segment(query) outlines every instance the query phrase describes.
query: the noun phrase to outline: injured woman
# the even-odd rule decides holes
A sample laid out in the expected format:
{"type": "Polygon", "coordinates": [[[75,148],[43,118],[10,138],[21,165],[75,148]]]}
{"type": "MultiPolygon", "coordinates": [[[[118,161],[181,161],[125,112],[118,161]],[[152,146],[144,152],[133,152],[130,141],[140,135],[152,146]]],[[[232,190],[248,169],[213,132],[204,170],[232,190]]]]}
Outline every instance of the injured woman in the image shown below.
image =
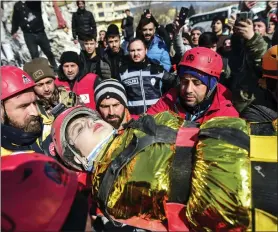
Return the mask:
{"type": "Polygon", "coordinates": [[[124,224],[148,230],[161,231],[242,231],[250,229],[254,231],[272,231],[277,230],[277,140],[273,126],[273,134],[263,135],[262,139],[267,139],[269,147],[264,149],[266,154],[256,153],[257,145],[260,141],[256,135],[256,143],[253,142],[252,125],[240,118],[224,117],[214,118],[201,125],[186,121],[171,112],[164,112],[153,116],[143,115],[137,120],[132,120],[126,124],[124,133],[119,136],[114,128],[103,120],[97,112],[82,106],[78,106],[66,110],[59,115],[53,123],[52,134],[55,147],[57,153],[67,167],[78,172],[86,172],[91,174],[93,195],[102,214],[112,222],[115,227],[124,224]],[[258,172],[258,165],[263,175],[258,172]]]}

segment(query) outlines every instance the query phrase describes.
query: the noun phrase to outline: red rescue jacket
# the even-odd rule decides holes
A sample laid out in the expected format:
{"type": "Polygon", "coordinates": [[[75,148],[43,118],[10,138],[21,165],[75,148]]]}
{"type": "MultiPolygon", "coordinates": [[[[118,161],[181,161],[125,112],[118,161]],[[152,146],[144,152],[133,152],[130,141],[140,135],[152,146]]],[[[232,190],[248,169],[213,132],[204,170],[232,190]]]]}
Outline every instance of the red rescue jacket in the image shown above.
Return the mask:
{"type": "MultiPolygon", "coordinates": [[[[217,84],[217,91],[215,95],[211,105],[207,111],[205,112],[203,116],[196,120],[196,122],[203,123],[208,120],[215,117],[224,116],[239,117],[239,114],[233,106],[230,100],[227,100],[231,98],[231,92],[227,88],[220,84],[217,84]]],[[[160,98],[156,104],[152,106],[147,110],[147,114],[154,115],[160,112],[167,111],[172,111],[178,113],[182,118],[186,118],[186,113],[183,107],[179,104],[177,100],[178,96],[178,88],[172,88],[164,95],[160,98]]]]}
{"type": "Polygon", "coordinates": [[[82,101],[86,106],[87,107],[95,110],[96,108],[96,106],[94,98],[94,88],[95,82],[98,77],[97,75],[92,73],[89,73],[85,75],[85,76],[74,82],[73,86],[72,87],[68,81],[63,81],[57,78],[54,83],[58,86],[62,86],[66,87],[66,89],[74,92],[80,97],[82,101]]]}

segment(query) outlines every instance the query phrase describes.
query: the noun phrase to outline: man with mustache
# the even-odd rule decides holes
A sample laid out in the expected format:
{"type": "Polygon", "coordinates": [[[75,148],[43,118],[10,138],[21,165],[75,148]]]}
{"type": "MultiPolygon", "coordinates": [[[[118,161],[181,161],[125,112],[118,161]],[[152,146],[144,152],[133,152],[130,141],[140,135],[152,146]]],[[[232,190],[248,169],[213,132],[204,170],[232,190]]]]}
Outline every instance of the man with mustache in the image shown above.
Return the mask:
{"type": "Polygon", "coordinates": [[[162,97],[161,97],[157,103],[148,109],[147,114],[155,114],[161,112],[170,110],[176,112],[183,118],[187,120],[202,123],[212,118],[220,116],[227,116],[238,117],[239,115],[228,98],[230,98],[230,92],[224,86],[219,83],[220,75],[222,71],[223,62],[220,55],[208,48],[202,47],[196,47],[198,48],[193,48],[185,53],[179,64],[178,73],[180,80],[180,85],[172,89],[162,97]]]}
{"type": "Polygon", "coordinates": [[[65,106],[70,107],[75,106],[79,102],[78,98],[74,92],[66,90],[65,86],[56,86],[55,83],[56,76],[52,67],[48,64],[48,60],[42,57],[33,59],[31,62],[26,63],[23,68],[25,72],[27,72],[36,84],[34,91],[37,97],[37,101],[40,112],[52,121],[53,117],[51,113],[51,110],[60,103],[63,103],[65,106]]]}
{"type": "Polygon", "coordinates": [[[130,114],[127,108],[127,101],[126,92],[122,84],[116,80],[112,79],[102,80],[96,87],[95,90],[95,94],[96,108],[104,120],[118,130],[118,133],[121,133],[123,129],[123,124],[127,123],[131,118],[130,114]]]}
{"type": "Polygon", "coordinates": [[[129,112],[133,115],[139,115],[146,112],[149,107],[156,103],[163,93],[170,89],[175,83],[176,76],[169,73],[157,62],[147,57],[148,50],[145,44],[141,39],[136,38],[131,40],[128,47],[129,53],[129,61],[120,67],[120,79],[126,91],[127,95],[127,105],[129,112]]]}
{"type": "Polygon", "coordinates": [[[49,155],[51,152],[51,135],[42,133],[45,126],[38,112],[36,101],[37,99],[33,89],[36,84],[27,73],[16,67],[10,66],[1,67],[2,86],[1,103],[1,156],[11,155],[24,152],[24,153],[35,152],[49,155]]]}
{"type": "Polygon", "coordinates": [[[140,20],[139,24],[140,30],[142,34],[142,38],[148,50],[147,54],[150,59],[157,60],[162,67],[167,71],[169,71],[171,67],[171,64],[169,52],[167,47],[165,43],[156,33],[156,29],[154,19],[153,17],[150,18],[144,17],[140,20]]]}

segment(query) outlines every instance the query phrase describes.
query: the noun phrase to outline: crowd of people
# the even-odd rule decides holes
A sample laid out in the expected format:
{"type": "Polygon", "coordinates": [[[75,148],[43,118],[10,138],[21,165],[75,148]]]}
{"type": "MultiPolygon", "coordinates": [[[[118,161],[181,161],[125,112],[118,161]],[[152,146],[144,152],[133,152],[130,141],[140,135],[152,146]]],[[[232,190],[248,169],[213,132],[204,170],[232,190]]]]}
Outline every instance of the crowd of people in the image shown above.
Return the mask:
{"type": "Polygon", "coordinates": [[[41,1],[18,1],[14,6],[11,36],[16,37],[18,28],[22,29],[32,60],[24,64],[23,69],[9,65],[1,66],[2,89],[1,98],[1,168],[2,188],[1,227],[3,231],[235,231],[277,231],[277,130],[278,108],[278,56],[277,1],[267,1],[265,10],[255,14],[252,10],[257,1],[243,1],[240,5],[240,12],[249,16],[241,20],[241,14],[232,15],[228,20],[221,16],[213,18],[210,32],[200,27],[189,27],[176,16],[171,24],[163,25],[159,24],[149,9],[144,11],[136,28],[130,10],[126,10],[120,29],[114,23],[97,33],[97,26],[92,13],[86,10],[86,1],[77,1],[78,10],[72,16],[73,43],[80,44],[81,52],[64,51],[57,63],[54,57],[44,27],[41,15],[41,1]],[[39,57],[38,46],[42,49],[47,58],[39,57]]]}

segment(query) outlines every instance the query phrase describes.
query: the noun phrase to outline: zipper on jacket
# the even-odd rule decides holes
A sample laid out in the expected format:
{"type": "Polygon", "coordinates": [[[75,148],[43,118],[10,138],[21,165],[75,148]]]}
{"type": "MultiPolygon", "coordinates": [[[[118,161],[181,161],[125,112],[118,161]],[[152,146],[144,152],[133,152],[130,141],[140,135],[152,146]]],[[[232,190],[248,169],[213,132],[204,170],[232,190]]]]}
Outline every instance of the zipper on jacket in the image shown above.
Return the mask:
{"type": "Polygon", "coordinates": [[[142,72],[142,68],[140,71],[140,79],[139,77],[140,81],[140,86],[141,90],[144,103],[144,113],[147,111],[145,95],[143,83],[142,72]]]}

